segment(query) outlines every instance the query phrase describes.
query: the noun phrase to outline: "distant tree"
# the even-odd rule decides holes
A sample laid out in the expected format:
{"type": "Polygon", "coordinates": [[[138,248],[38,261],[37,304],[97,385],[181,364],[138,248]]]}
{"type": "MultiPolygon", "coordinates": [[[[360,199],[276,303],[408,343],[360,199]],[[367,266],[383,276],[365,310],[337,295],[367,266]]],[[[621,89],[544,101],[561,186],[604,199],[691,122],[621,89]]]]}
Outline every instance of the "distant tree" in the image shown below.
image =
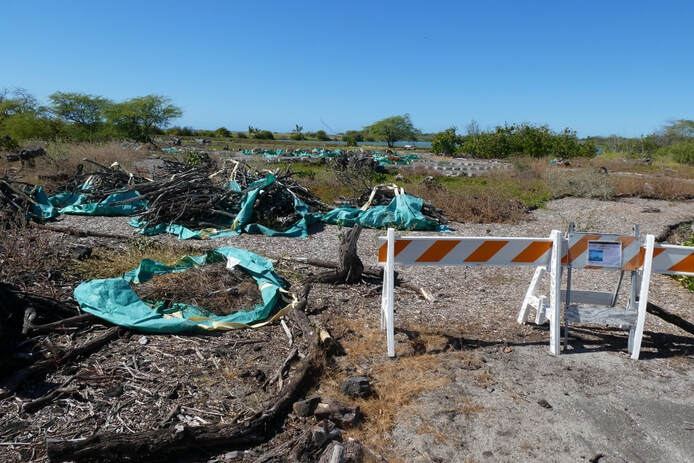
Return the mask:
{"type": "Polygon", "coordinates": [[[458,149],[462,142],[461,138],[456,133],[456,127],[452,127],[434,135],[431,143],[431,147],[434,154],[453,155],[458,149]]]}
{"type": "Polygon", "coordinates": [[[412,124],[409,114],[405,114],[400,116],[393,116],[376,122],[364,128],[364,132],[370,136],[378,140],[385,141],[389,147],[393,147],[394,143],[399,140],[416,140],[417,136],[420,132],[412,124]]]}
{"type": "Polygon", "coordinates": [[[18,88],[11,92],[7,89],[0,89],[0,121],[9,117],[20,114],[29,114],[38,115],[42,112],[36,99],[24,89],[18,88]]]}
{"type": "Polygon", "coordinates": [[[51,102],[50,111],[58,117],[74,125],[86,133],[89,137],[93,137],[103,124],[104,120],[105,110],[112,102],[105,98],[82,93],[62,92],[56,92],[49,96],[51,102]]]}
{"type": "Polygon", "coordinates": [[[233,136],[232,135],[231,131],[224,127],[220,127],[214,131],[215,136],[217,137],[221,137],[225,138],[233,136]]]}
{"type": "Polygon", "coordinates": [[[331,139],[324,130],[318,130],[317,132],[316,130],[315,136],[318,140],[325,141],[331,140],[331,139]]]}
{"type": "Polygon", "coordinates": [[[298,124],[296,124],[294,130],[293,128],[292,132],[290,136],[290,139],[298,141],[300,140],[304,140],[305,138],[302,132],[303,131],[303,127],[298,124]]]}
{"type": "Polygon", "coordinates": [[[55,139],[65,135],[65,127],[61,121],[51,118],[47,108],[40,106],[35,98],[22,88],[11,91],[4,89],[0,91],[0,138],[6,140],[5,145],[13,145],[18,141],[29,139],[55,139]]]}
{"type": "Polygon", "coordinates": [[[354,130],[349,130],[344,133],[344,134],[342,138],[345,139],[345,137],[352,137],[354,138],[356,142],[362,142],[364,141],[364,137],[362,131],[354,130]]]}
{"type": "Polygon", "coordinates": [[[105,112],[107,121],[113,125],[119,133],[134,140],[146,142],[151,140],[151,135],[158,129],[166,128],[172,119],[182,116],[182,110],[178,107],[171,104],[168,98],[156,95],[148,95],[141,97],[133,98],[124,102],[110,105],[105,112]]]}
{"type": "Polygon", "coordinates": [[[256,129],[253,135],[253,138],[258,139],[274,139],[274,135],[271,131],[265,130],[260,130],[256,129]]]}
{"type": "Polygon", "coordinates": [[[694,120],[686,120],[682,119],[682,120],[671,121],[665,128],[665,133],[671,137],[680,139],[685,138],[694,138],[694,120]]]}
{"type": "Polygon", "coordinates": [[[241,139],[248,138],[247,134],[243,132],[237,132],[236,134],[237,138],[241,139]]]}
{"type": "Polygon", "coordinates": [[[249,125],[248,128],[248,133],[249,135],[253,135],[255,133],[259,131],[260,130],[256,128],[251,125],[249,125]]]}

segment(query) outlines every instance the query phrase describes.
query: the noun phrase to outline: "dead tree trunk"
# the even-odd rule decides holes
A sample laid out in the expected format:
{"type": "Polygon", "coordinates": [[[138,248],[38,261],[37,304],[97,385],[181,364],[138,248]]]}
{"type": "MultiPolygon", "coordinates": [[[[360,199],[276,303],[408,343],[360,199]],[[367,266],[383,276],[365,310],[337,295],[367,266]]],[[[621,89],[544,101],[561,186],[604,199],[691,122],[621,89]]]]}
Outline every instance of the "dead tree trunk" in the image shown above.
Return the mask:
{"type": "Polygon", "coordinates": [[[360,225],[355,225],[345,233],[339,248],[339,253],[337,273],[338,282],[342,282],[350,284],[356,283],[360,281],[364,270],[364,266],[357,253],[357,243],[362,229],[360,225]]]}

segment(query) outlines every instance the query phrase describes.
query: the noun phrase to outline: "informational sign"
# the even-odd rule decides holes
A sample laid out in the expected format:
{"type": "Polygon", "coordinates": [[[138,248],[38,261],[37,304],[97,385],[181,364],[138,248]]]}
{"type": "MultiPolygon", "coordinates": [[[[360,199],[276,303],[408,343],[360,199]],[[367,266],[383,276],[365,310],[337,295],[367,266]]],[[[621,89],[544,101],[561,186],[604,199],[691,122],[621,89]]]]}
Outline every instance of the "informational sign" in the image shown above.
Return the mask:
{"type": "Polygon", "coordinates": [[[620,268],[622,265],[622,243],[618,242],[594,241],[588,241],[588,248],[587,265],[592,266],[607,267],[620,268]]]}

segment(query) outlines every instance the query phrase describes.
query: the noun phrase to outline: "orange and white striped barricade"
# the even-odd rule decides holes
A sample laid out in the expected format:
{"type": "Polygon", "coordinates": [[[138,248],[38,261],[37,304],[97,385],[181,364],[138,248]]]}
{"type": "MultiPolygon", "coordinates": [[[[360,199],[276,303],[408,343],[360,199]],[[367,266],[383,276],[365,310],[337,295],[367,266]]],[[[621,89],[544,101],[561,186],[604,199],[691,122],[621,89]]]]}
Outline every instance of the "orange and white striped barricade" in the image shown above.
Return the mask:
{"type": "Polygon", "coordinates": [[[394,334],[394,265],[454,266],[541,266],[546,268],[551,277],[549,304],[550,332],[550,351],[555,355],[559,354],[560,329],[559,312],[561,277],[561,258],[562,240],[561,231],[553,230],[549,238],[489,237],[425,236],[396,236],[394,229],[388,229],[387,236],[379,238],[379,264],[384,266],[383,288],[381,305],[382,327],[387,332],[387,352],[390,357],[395,357],[394,334]]]}
{"type": "MultiPolygon", "coordinates": [[[[648,251],[648,241],[654,241],[653,235],[647,235],[645,248],[638,238],[638,226],[634,227],[633,236],[599,233],[574,233],[572,223],[563,247],[562,265],[567,271],[567,289],[561,291],[561,297],[565,302],[564,318],[565,334],[565,346],[568,346],[568,329],[571,322],[595,323],[629,328],[628,349],[634,359],[638,360],[643,331],[643,324],[639,323],[645,316],[652,267],[653,247],[648,251]],[[614,292],[584,291],[573,289],[571,283],[571,271],[578,268],[620,270],[620,277],[614,292]],[[623,308],[615,307],[619,290],[625,271],[631,272],[631,292],[627,306],[623,308]],[[647,263],[646,255],[652,259],[647,263]]],[[[517,321],[521,323],[527,321],[529,307],[536,308],[536,323],[543,323],[547,307],[545,296],[536,296],[535,291],[544,269],[537,268],[523,302],[517,321]]]]}

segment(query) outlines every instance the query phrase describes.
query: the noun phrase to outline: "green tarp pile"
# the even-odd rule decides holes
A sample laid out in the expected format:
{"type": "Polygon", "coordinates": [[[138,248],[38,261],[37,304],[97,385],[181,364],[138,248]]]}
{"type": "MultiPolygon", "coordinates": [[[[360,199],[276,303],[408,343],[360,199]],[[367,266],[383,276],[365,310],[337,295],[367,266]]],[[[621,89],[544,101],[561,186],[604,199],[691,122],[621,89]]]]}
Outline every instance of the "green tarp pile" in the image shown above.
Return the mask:
{"type": "MultiPolygon", "coordinates": [[[[88,195],[84,193],[75,193],[67,192],[58,194],[48,198],[50,202],[54,207],[59,208],[59,214],[65,214],[99,216],[130,216],[147,208],[147,201],[144,199],[119,205],[111,205],[114,203],[131,199],[140,196],[137,191],[125,191],[112,194],[99,202],[88,202],[88,195]]],[[[88,192],[88,187],[82,186],[80,191],[88,192]]]]}
{"type": "Polygon", "coordinates": [[[262,326],[280,317],[294,306],[296,300],[284,290],[286,283],[280,276],[275,273],[272,265],[267,259],[248,251],[232,247],[221,247],[201,256],[186,256],[174,265],[170,266],[148,259],[143,260],[138,267],[119,278],[101,279],[83,282],[74,291],[74,297],[84,311],[118,325],[141,331],[157,333],[175,333],[230,329],[262,326]],[[175,272],[183,272],[194,267],[225,261],[253,276],[257,283],[263,303],[248,311],[238,311],[229,315],[219,316],[209,312],[204,308],[180,303],[166,304],[161,301],[142,301],[129,285],[146,282],[158,275],[175,272]]]}
{"type": "Polygon", "coordinates": [[[358,224],[363,227],[380,229],[387,228],[394,228],[400,230],[410,230],[427,231],[450,232],[449,228],[425,217],[421,211],[423,203],[420,198],[404,194],[397,194],[388,205],[373,206],[364,210],[346,206],[337,208],[323,215],[320,220],[325,223],[349,227],[358,224]]]}

